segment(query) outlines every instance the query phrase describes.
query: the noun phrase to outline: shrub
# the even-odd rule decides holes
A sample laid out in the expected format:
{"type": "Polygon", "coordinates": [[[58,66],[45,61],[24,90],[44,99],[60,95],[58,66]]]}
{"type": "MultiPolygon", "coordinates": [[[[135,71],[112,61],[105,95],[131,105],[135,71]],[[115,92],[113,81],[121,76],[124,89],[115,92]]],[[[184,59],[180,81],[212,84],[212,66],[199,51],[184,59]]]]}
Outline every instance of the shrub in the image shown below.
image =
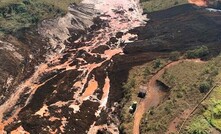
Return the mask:
{"type": "Polygon", "coordinates": [[[206,92],[210,89],[211,85],[209,82],[202,82],[199,87],[199,89],[201,93],[205,93],[206,92]]]}
{"type": "Polygon", "coordinates": [[[213,105],[212,112],[214,116],[212,116],[218,119],[220,119],[221,117],[221,101],[220,100],[218,101],[214,100],[213,103],[213,105]]]}
{"type": "Polygon", "coordinates": [[[207,121],[213,126],[217,129],[220,130],[221,130],[221,100],[215,99],[213,98],[209,101],[211,101],[210,104],[210,105],[205,113],[204,112],[204,117],[206,117],[207,121]]]}
{"type": "Polygon", "coordinates": [[[143,72],[143,75],[146,80],[146,78],[149,74],[150,75],[151,72],[150,71],[148,67],[146,67],[143,72]]]}
{"type": "Polygon", "coordinates": [[[160,67],[161,65],[161,60],[160,59],[156,59],[154,62],[154,65],[153,66],[155,69],[160,67]]]}
{"type": "Polygon", "coordinates": [[[194,50],[187,51],[186,57],[189,58],[200,58],[205,56],[209,54],[209,50],[208,47],[204,46],[202,46],[194,50]]]}
{"type": "Polygon", "coordinates": [[[221,118],[221,104],[220,103],[216,105],[213,109],[214,116],[217,118],[221,118]]]}
{"type": "Polygon", "coordinates": [[[130,90],[130,89],[135,87],[136,82],[134,78],[130,78],[127,83],[126,82],[123,86],[124,89],[129,90],[130,90]]]}
{"type": "Polygon", "coordinates": [[[31,4],[31,1],[29,0],[23,0],[23,2],[26,6],[27,5],[31,4]]]}
{"type": "Polygon", "coordinates": [[[169,58],[170,60],[175,61],[179,59],[180,55],[180,53],[176,51],[175,51],[173,52],[172,52],[169,58]]]}
{"type": "Polygon", "coordinates": [[[183,92],[181,91],[180,90],[177,94],[177,98],[182,98],[183,96],[183,92]]]}
{"type": "Polygon", "coordinates": [[[188,132],[188,133],[193,134],[206,134],[210,133],[210,126],[207,121],[203,118],[197,118],[199,119],[195,119],[195,120],[191,122],[190,126],[187,128],[188,132]]]}

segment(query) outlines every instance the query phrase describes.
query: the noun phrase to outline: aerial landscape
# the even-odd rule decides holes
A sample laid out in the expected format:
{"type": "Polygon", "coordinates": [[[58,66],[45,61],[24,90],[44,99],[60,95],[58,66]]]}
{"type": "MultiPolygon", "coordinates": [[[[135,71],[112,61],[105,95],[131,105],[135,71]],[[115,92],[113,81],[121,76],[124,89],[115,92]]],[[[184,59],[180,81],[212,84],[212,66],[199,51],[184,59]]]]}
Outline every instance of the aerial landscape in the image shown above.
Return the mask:
{"type": "Polygon", "coordinates": [[[221,0],[0,0],[0,134],[221,134],[221,0]]]}

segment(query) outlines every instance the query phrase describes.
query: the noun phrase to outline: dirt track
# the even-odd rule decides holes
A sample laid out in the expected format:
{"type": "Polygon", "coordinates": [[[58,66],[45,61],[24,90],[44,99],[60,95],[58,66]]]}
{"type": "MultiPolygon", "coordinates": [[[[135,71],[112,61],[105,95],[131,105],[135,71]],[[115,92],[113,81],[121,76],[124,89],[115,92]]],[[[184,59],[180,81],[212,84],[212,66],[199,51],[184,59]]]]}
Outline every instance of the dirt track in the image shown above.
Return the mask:
{"type": "Polygon", "coordinates": [[[160,70],[149,80],[147,88],[147,96],[139,103],[137,108],[134,114],[134,121],[133,130],[133,134],[138,134],[140,133],[139,128],[140,124],[143,114],[147,111],[152,107],[157,106],[160,102],[162,95],[163,97],[163,92],[159,90],[159,87],[157,85],[156,80],[160,78],[160,76],[164,73],[166,69],[170,68],[170,67],[185,61],[190,62],[204,62],[199,59],[187,59],[183,60],[180,60],[172,62],[168,64],[160,70]]]}

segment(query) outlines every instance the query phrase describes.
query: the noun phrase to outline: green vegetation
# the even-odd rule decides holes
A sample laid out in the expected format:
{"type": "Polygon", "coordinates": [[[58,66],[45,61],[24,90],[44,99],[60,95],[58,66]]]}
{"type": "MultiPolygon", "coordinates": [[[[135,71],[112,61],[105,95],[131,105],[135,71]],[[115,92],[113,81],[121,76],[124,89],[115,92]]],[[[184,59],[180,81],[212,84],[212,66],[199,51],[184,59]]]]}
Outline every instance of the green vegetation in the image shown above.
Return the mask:
{"type": "Polygon", "coordinates": [[[209,54],[209,50],[206,46],[202,46],[194,50],[191,50],[187,51],[186,57],[191,59],[192,58],[201,58],[208,55],[209,54]]]}
{"type": "Polygon", "coordinates": [[[169,58],[171,61],[175,61],[179,60],[179,59],[181,56],[180,52],[177,51],[171,52],[170,56],[169,57],[169,58]]]}
{"type": "Polygon", "coordinates": [[[202,116],[198,116],[200,117],[194,118],[193,119],[190,124],[187,128],[187,132],[191,134],[207,134],[211,132],[211,127],[209,123],[208,123],[206,119],[205,120],[202,116]]]}
{"type": "MultiPolygon", "coordinates": [[[[185,134],[189,133],[192,134],[205,134],[219,130],[221,131],[221,100],[221,79],[221,56],[218,56],[206,62],[183,61],[167,69],[166,69],[164,73],[159,80],[171,88],[169,92],[167,93],[158,107],[152,108],[148,111],[147,111],[143,117],[140,128],[141,133],[146,133],[150,134],[154,133],[163,133],[167,132],[169,124],[177,117],[180,117],[183,112],[191,110],[205,97],[209,90],[213,89],[214,86],[218,84],[220,87],[216,87],[206,100],[197,108],[193,115],[191,115],[185,123],[180,133],[185,134]]],[[[124,88],[126,96],[122,102],[123,109],[121,115],[122,120],[123,122],[120,127],[124,133],[131,133],[132,128],[133,124],[133,115],[129,114],[128,109],[133,101],[138,101],[137,94],[139,90],[139,86],[146,84],[153,74],[163,67],[169,62],[178,60],[184,58],[179,52],[172,52],[169,56],[169,60],[157,59],[151,62],[141,66],[134,67],[130,72],[128,80],[125,84],[124,88]]],[[[208,53],[207,47],[203,46],[191,51],[197,55],[196,58],[201,57],[208,53]]],[[[181,119],[178,123],[177,130],[180,127],[184,120],[185,119],[181,119]]]]}
{"type": "Polygon", "coordinates": [[[141,132],[144,133],[162,133],[166,132],[170,122],[181,113],[186,109],[190,107],[194,107],[194,106],[205,94],[200,93],[199,88],[199,84],[207,79],[207,78],[204,73],[204,71],[207,65],[206,63],[202,63],[190,62],[186,61],[173,66],[165,71],[165,72],[159,80],[162,81],[171,87],[172,87],[166,98],[157,108],[153,108],[153,109],[147,112],[142,121],[141,126],[141,132]],[[157,121],[155,120],[158,119],[157,121]]]}
{"type": "Polygon", "coordinates": [[[155,69],[160,67],[161,65],[161,60],[160,59],[156,59],[154,62],[154,67],[153,65],[154,69],[155,69]]]}
{"type": "Polygon", "coordinates": [[[150,12],[157,11],[169,8],[175,6],[187,3],[187,0],[141,0],[141,3],[143,7],[145,12],[150,12]]]}
{"type": "Polygon", "coordinates": [[[199,113],[202,114],[207,121],[208,122],[217,129],[221,131],[221,87],[219,86],[215,88],[213,93],[208,97],[208,99],[203,102],[204,107],[206,107],[206,108],[203,112],[199,113]]]}
{"type": "Polygon", "coordinates": [[[32,0],[1,0],[0,8],[8,6],[14,4],[18,4],[25,3],[23,4],[30,3],[40,3],[48,5],[52,5],[59,8],[60,9],[65,10],[63,11],[67,11],[67,8],[70,3],[78,3],[82,1],[83,0],[62,0],[62,2],[59,0],[34,0],[36,1],[32,0]]]}
{"type": "MultiPolygon", "coordinates": [[[[185,129],[183,129],[182,133],[186,133],[188,132],[190,133],[194,131],[203,132],[202,134],[214,133],[218,131],[217,130],[221,131],[221,100],[220,102],[221,96],[221,88],[219,85],[218,88],[217,86],[206,100],[202,102],[202,106],[203,108],[197,110],[193,116],[194,117],[190,118],[186,125],[185,129]],[[200,122],[201,126],[200,124],[196,122],[200,122]]],[[[197,132],[196,134],[198,134],[197,132]]],[[[201,134],[200,132],[199,134],[201,134]]]]}
{"type": "Polygon", "coordinates": [[[188,132],[190,127],[192,126],[192,123],[196,118],[202,120],[207,121],[207,123],[201,126],[201,130],[207,130],[207,134],[208,133],[217,133],[217,130],[221,131],[221,82],[221,61],[220,63],[221,57],[219,56],[216,58],[211,60],[207,63],[208,65],[207,69],[203,72],[208,75],[206,76],[209,77],[213,76],[213,82],[216,87],[214,88],[212,93],[202,102],[201,106],[202,108],[197,109],[197,110],[193,116],[189,120],[186,124],[185,126],[186,126],[184,130],[183,129],[183,133],[188,132]],[[209,129],[210,132],[208,132],[209,129]]]}
{"type": "Polygon", "coordinates": [[[79,0],[62,0],[62,2],[56,0],[9,0],[2,0],[0,4],[0,33],[7,33],[14,32],[20,29],[29,27],[35,25],[40,21],[45,19],[52,18],[59,16],[64,15],[68,8],[68,4],[75,2],[79,2],[79,0]]]}
{"type": "Polygon", "coordinates": [[[129,108],[134,101],[135,101],[139,102],[139,98],[137,97],[139,90],[140,85],[147,85],[148,81],[151,77],[153,73],[155,73],[169,62],[168,60],[158,59],[155,60],[149,63],[139,66],[134,67],[130,70],[127,82],[123,84],[125,85],[123,86],[124,90],[124,97],[122,101],[121,102],[122,110],[121,117],[121,121],[123,122],[119,127],[122,132],[122,133],[129,134],[127,133],[132,133],[133,123],[133,114],[130,114],[129,112],[129,108]]]}
{"type": "MultiPolygon", "coordinates": [[[[159,106],[148,111],[147,111],[142,120],[141,127],[141,133],[165,133],[168,129],[169,124],[177,117],[179,117],[184,110],[193,109],[205,96],[210,89],[214,86],[220,83],[221,79],[221,57],[219,56],[213,59],[212,59],[207,62],[195,62],[185,61],[173,66],[166,70],[159,80],[171,87],[170,91],[165,97],[159,106]]],[[[207,134],[215,130],[213,127],[221,131],[221,87],[217,87],[207,99],[197,109],[193,116],[189,117],[182,130],[181,133],[186,134],[186,133],[195,134],[207,134]]],[[[178,129],[183,121],[181,120],[178,124],[178,129]]]]}
{"type": "Polygon", "coordinates": [[[209,90],[212,86],[210,85],[212,84],[207,81],[203,81],[205,82],[200,83],[199,89],[201,93],[204,93],[209,91],[209,90]]]}

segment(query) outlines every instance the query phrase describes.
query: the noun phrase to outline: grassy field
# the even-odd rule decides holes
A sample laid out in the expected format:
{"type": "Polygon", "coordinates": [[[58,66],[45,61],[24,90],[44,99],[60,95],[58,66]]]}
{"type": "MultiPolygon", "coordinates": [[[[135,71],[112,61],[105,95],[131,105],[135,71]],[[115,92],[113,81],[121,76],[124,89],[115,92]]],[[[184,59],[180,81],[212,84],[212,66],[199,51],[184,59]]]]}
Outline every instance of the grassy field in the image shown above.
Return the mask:
{"type": "Polygon", "coordinates": [[[58,16],[64,15],[67,11],[69,3],[73,3],[75,2],[79,4],[80,0],[62,0],[62,2],[58,0],[7,0],[0,0],[0,32],[3,33],[11,33],[23,28],[25,28],[36,25],[39,21],[50,18],[54,18],[58,16]]]}
{"type": "Polygon", "coordinates": [[[217,57],[208,63],[212,66],[214,66],[218,69],[214,69],[214,68],[211,70],[218,70],[218,75],[212,80],[214,80],[214,84],[218,86],[216,87],[215,87],[213,91],[201,104],[201,108],[197,109],[195,113],[193,115],[188,121],[185,125],[184,130],[183,128],[183,133],[190,132],[195,132],[199,131],[203,132],[202,134],[212,133],[219,132],[217,131],[221,132],[221,68],[221,62],[220,64],[221,57],[217,57]],[[197,125],[199,121],[198,120],[204,121],[203,125],[194,128],[191,126],[193,126],[197,125]]]}
{"type": "Polygon", "coordinates": [[[206,100],[202,102],[200,106],[196,111],[188,120],[185,124],[181,132],[184,134],[187,133],[194,133],[199,134],[200,131],[202,133],[200,134],[217,133],[217,132],[220,133],[221,131],[221,118],[220,114],[221,110],[221,89],[221,85],[220,85],[216,87],[206,100]]]}
{"type": "Polygon", "coordinates": [[[149,12],[157,11],[169,8],[175,6],[187,3],[187,0],[141,0],[142,7],[144,8],[144,11],[148,13],[149,12]]]}
{"type": "Polygon", "coordinates": [[[221,131],[221,86],[220,86],[216,88],[214,92],[208,99],[203,102],[205,107],[207,108],[203,114],[204,117],[208,122],[209,123],[217,129],[221,131]]]}

